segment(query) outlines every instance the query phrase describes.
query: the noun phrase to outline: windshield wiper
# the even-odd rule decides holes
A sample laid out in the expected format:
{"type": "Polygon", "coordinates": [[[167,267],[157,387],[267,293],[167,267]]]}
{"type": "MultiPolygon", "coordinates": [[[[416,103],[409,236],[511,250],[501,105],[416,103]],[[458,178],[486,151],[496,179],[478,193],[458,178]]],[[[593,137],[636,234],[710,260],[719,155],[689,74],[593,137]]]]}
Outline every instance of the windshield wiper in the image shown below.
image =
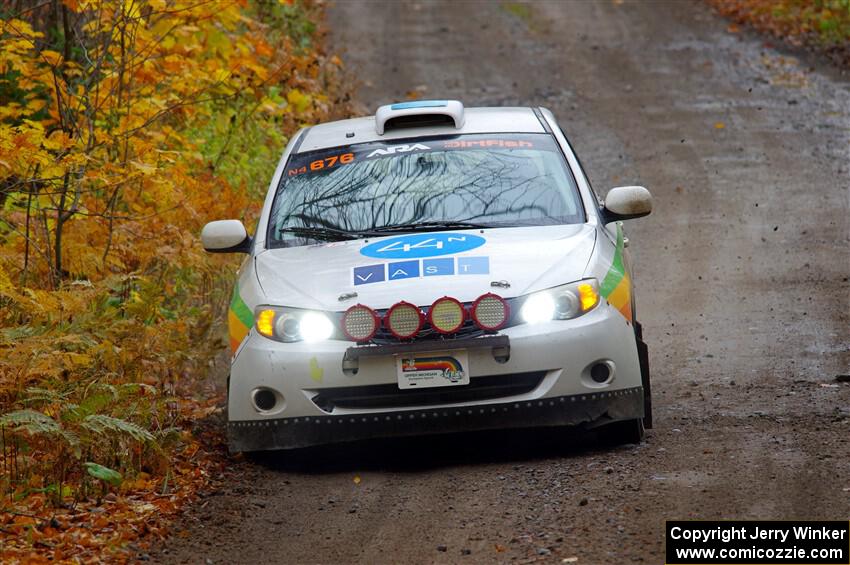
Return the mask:
{"type": "Polygon", "coordinates": [[[389,225],[365,230],[369,233],[404,232],[417,232],[438,231],[446,229],[475,229],[492,228],[492,225],[458,221],[430,221],[426,222],[418,222],[406,224],[389,225]]]}
{"type": "Polygon", "coordinates": [[[338,241],[358,239],[363,236],[357,232],[350,232],[333,228],[322,227],[294,226],[292,227],[283,227],[278,229],[278,234],[288,233],[292,233],[296,235],[324,241],[338,241]]]}

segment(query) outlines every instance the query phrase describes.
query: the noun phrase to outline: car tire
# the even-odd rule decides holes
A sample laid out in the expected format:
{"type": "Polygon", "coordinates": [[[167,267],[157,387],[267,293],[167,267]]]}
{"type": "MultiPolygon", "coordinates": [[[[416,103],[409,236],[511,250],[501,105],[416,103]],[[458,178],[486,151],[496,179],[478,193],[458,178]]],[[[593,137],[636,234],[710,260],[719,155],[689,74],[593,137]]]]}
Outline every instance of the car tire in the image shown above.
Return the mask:
{"type": "Polygon", "coordinates": [[[644,439],[645,433],[645,429],[643,419],[635,419],[614,422],[599,428],[600,437],[603,443],[607,445],[638,444],[644,439]]]}
{"type": "Polygon", "coordinates": [[[653,425],[652,403],[650,373],[648,348],[642,337],[642,326],[639,322],[635,321],[634,326],[641,376],[644,399],[644,416],[643,421],[645,429],[651,429],[653,425]]]}

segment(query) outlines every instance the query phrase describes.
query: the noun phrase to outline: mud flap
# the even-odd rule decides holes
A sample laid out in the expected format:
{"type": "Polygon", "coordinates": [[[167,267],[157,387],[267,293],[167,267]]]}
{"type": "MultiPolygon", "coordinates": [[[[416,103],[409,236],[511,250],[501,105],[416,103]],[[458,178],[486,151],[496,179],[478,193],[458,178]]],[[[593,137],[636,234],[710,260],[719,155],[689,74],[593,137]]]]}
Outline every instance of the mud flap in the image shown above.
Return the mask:
{"type": "Polygon", "coordinates": [[[653,426],[652,405],[648,348],[642,337],[642,325],[635,320],[634,324],[639,360],[641,374],[642,386],[644,394],[644,427],[650,430],[653,426]]]}

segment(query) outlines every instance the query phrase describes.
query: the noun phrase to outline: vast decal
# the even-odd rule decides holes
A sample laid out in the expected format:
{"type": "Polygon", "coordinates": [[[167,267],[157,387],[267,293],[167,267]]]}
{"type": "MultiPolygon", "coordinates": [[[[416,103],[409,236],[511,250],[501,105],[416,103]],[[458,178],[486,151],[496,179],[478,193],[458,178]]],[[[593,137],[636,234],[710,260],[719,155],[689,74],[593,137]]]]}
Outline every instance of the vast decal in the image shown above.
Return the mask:
{"type": "Polygon", "coordinates": [[[235,355],[238,348],[249,332],[253,324],[253,313],[243,300],[240,294],[238,282],[234,288],[230,307],[228,313],[228,325],[231,354],[235,355]]]}
{"type": "Polygon", "coordinates": [[[471,250],[486,244],[485,238],[473,234],[442,232],[436,233],[423,233],[400,236],[382,240],[365,246],[359,251],[364,256],[381,259],[410,259],[455,254],[471,250]]]}
{"type": "Polygon", "coordinates": [[[352,268],[353,284],[357,286],[381,282],[433,276],[452,275],[484,275],[489,274],[489,257],[483,256],[448,258],[403,261],[360,266],[352,268]]]}
{"type": "Polygon", "coordinates": [[[617,229],[617,244],[615,254],[613,258],[612,264],[602,282],[600,288],[601,295],[624,316],[627,320],[632,321],[633,316],[631,308],[631,286],[629,277],[625,270],[623,261],[624,239],[622,227],[618,224],[617,229]]]}

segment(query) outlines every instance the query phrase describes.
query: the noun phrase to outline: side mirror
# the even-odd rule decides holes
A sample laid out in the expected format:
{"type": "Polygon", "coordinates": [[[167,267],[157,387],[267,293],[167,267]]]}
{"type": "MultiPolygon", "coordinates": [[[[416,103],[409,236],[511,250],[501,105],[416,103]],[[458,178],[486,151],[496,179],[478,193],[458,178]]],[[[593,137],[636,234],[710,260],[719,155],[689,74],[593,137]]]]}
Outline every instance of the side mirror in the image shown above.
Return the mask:
{"type": "Polygon", "coordinates": [[[607,194],[604,203],[604,219],[605,223],[613,221],[631,219],[645,216],[651,213],[652,209],[652,197],[650,193],[646,188],[639,186],[624,186],[611,189],[607,194]]]}
{"type": "Polygon", "coordinates": [[[214,221],[206,224],[202,230],[201,237],[205,250],[212,253],[249,253],[251,248],[252,241],[241,221],[232,219],[226,220],[214,221]]]}

